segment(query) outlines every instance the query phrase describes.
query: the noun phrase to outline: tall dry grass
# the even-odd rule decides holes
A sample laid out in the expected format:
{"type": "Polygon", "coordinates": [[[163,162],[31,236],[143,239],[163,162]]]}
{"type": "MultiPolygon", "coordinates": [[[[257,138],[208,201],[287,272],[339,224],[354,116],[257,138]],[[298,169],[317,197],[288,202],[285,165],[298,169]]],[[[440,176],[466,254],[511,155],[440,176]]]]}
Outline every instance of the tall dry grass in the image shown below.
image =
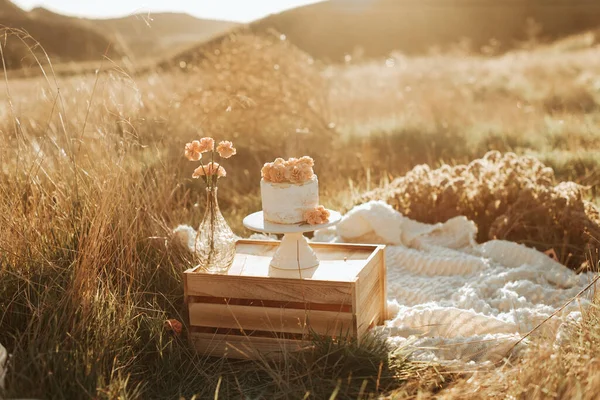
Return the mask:
{"type": "Polygon", "coordinates": [[[320,65],[282,40],[235,36],[195,62],[193,69],[175,59],[176,68],[131,76],[106,61],[101,73],[75,76],[20,79],[6,75],[0,118],[0,342],[12,352],[6,396],[50,398],[154,398],[238,396],[277,398],[325,398],[336,392],[337,398],[356,398],[401,387],[407,397],[425,389],[436,392],[450,379],[431,367],[414,365],[403,352],[390,358],[388,348],[377,339],[367,346],[321,341],[314,359],[290,358],[281,364],[228,362],[195,356],[185,339],[174,337],[162,327],[166,318],[185,319],[180,272],[192,262],[169,239],[171,229],[181,223],[198,224],[203,210],[203,194],[198,182],[190,178],[193,167],[182,158],[182,144],[203,135],[232,139],[238,149],[220,189],[220,204],[233,228],[244,236],[240,221],[245,214],[260,208],[258,184],[261,165],[277,156],[313,155],[325,205],[346,209],[366,190],[381,186],[423,161],[433,166],[478,158],[491,148],[536,155],[555,168],[557,176],[595,186],[599,170],[593,152],[598,143],[594,130],[598,121],[596,89],[591,84],[598,72],[597,49],[582,49],[564,57],[551,51],[512,54],[494,59],[449,56],[414,59],[395,57],[392,61],[334,68],[320,65]],[[548,81],[568,96],[568,107],[557,106],[556,93],[547,91],[548,81]],[[418,384],[417,376],[432,377],[418,384]]]}
{"type": "Polygon", "coordinates": [[[583,313],[580,321],[572,321],[571,326],[563,331],[563,339],[558,341],[558,345],[542,342],[534,342],[521,359],[508,361],[497,369],[479,372],[466,380],[459,380],[441,395],[439,399],[503,399],[507,398],[522,399],[595,399],[600,389],[600,379],[598,373],[600,362],[600,355],[598,350],[600,343],[600,316],[598,306],[596,305],[583,313]]]}

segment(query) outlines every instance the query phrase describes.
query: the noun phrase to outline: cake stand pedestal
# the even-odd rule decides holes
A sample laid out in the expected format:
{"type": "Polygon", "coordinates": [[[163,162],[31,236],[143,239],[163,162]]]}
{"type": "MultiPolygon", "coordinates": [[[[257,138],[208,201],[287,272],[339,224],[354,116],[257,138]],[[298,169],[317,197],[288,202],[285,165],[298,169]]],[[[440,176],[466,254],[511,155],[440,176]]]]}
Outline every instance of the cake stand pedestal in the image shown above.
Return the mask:
{"type": "Polygon", "coordinates": [[[270,234],[285,234],[271,261],[271,267],[284,270],[301,270],[313,268],[319,265],[319,261],[315,253],[304,236],[303,233],[322,229],[337,224],[341,219],[341,214],[335,211],[329,210],[330,214],[328,223],[317,225],[311,225],[306,223],[294,224],[278,224],[269,222],[264,220],[264,216],[262,211],[251,214],[244,218],[243,225],[247,228],[254,231],[270,234]]]}

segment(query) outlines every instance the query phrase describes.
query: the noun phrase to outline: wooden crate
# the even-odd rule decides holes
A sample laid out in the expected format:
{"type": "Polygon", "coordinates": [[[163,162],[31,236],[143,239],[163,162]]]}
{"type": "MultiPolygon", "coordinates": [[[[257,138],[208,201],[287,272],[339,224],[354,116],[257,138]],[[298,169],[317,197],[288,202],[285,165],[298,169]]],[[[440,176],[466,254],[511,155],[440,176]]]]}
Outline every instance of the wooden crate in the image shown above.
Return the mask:
{"type": "Polygon", "coordinates": [[[190,336],[197,350],[206,355],[236,358],[255,358],[260,354],[268,356],[302,349],[309,345],[311,334],[330,336],[350,335],[360,339],[368,329],[383,322],[386,318],[386,272],[384,252],[385,246],[373,245],[311,243],[321,262],[319,266],[310,270],[290,271],[274,269],[269,264],[278,243],[274,241],[240,240],[237,244],[237,253],[233,264],[227,275],[206,274],[193,269],[184,272],[184,292],[189,314],[190,336]]]}

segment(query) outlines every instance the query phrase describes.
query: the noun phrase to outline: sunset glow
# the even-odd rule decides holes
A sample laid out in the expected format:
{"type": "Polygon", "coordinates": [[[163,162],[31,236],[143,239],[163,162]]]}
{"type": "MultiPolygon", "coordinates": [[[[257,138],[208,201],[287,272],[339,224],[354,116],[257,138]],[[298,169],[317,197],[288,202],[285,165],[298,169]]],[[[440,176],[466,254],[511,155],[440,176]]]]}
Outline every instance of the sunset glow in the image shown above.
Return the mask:
{"type": "Polygon", "coordinates": [[[28,10],[32,8],[41,6],[55,12],[69,15],[94,18],[107,18],[127,15],[135,13],[158,12],[184,12],[200,18],[228,20],[242,22],[247,22],[288,9],[316,2],[318,0],[259,0],[250,2],[245,0],[201,0],[197,1],[183,0],[107,0],[100,2],[87,0],[83,1],[69,0],[14,0],[17,5],[28,10]]]}

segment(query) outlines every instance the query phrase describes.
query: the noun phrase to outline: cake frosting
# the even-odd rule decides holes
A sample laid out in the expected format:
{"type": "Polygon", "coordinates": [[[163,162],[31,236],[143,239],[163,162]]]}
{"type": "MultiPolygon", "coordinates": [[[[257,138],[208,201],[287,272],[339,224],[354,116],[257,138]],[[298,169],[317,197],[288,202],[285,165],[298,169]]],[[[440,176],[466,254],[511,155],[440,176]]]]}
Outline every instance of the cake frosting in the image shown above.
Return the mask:
{"type": "Polygon", "coordinates": [[[313,170],[314,160],[306,155],[300,158],[291,158],[287,160],[278,157],[274,162],[264,164],[261,173],[261,195],[264,219],[269,222],[281,224],[291,224],[308,223],[312,225],[320,225],[327,222],[330,213],[319,203],[319,195],[318,180],[313,170]]]}
{"type": "Polygon", "coordinates": [[[264,179],[261,180],[261,194],[264,219],[270,222],[282,224],[295,224],[304,222],[304,215],[306,211],[316,208],[319,203],[318,178],[315,174],[309,181],[299,184],[285,182],[283,183],[275,183],[269,182],[264,179]]]}

